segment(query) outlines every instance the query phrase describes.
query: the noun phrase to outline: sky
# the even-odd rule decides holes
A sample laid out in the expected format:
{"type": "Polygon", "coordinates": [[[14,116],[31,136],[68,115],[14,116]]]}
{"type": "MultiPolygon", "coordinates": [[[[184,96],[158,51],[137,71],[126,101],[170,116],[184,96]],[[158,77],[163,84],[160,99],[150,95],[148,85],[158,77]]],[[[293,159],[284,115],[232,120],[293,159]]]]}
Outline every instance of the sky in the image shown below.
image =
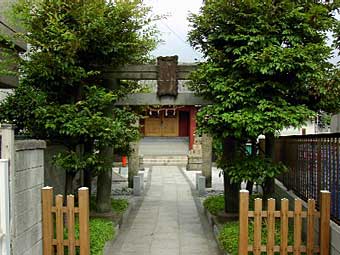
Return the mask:
{"type": "MultiPolygon", "coordinates": [[[[151,53],[156,57],[159,56],[166,56],[179,55],[179,62],[193,62],[202,61],[202,55],[191,47],[187,40],[187,34],[190,29],[190,25],[187,19],[189,13],[198,13],[203,1],[204,0],[144,0],[145,4],[152,7],[155,15],[167,15],[168,18],[158,21],[157,26],[161,33],[161,38],[164,42],[159,45],[156,50],[151,53]]],[[[336,51],[333,58],[329,61],[335,64],[339,61],[338,51],[336,51]]],[[[333,37],[328,33],[329,38],[328,43],[330,45],[333,37]]],[[[339,14],[335,15],[339,19],[339,14]]]]}
{"type": "Polygon", "coordinates": [[[187,18],[190,12],[194,13],[198,13],[203,1],[201,0],[144,0],[145,4],[152,7],[155,15],[167,15],[167,18],[157,22],[157,26],[161,33],[161,38],[164,42],[160,44],[152,54],[155,56],[166,56],[179,55],[179,62],[196,62],[202,60],[202,55],[193,49],[187,41],[187,34],[190,28],[187,18]]]}

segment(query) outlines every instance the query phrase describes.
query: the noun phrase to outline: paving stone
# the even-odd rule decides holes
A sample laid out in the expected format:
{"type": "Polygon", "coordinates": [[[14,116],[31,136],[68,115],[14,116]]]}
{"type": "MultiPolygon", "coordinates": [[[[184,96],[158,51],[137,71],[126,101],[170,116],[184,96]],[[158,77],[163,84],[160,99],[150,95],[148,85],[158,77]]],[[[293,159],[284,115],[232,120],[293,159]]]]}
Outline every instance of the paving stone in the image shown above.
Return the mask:
{"type": "Polygon", "coordinates": [[[141,206],[133,210],[134,218],[131,218],[126,231],[122,231],[119,237],[120,242],[114,242],[106,255],[204,255],[215,255],[219,254],[215,247],[211,247],[202,227],[201,220],[193,197],[192,197],[190,185],[177,166],[158,166],[152,168],[151,177],[151,185],[144,196],[144,199],[141,206]]]}
{"type": "Polygon", "coordinates": [[[157,249],[151,250],[151,255],[179,255],[180,253],[181,252],[177,249],[169,249],[159,248],[161,249],[157,249]]]}

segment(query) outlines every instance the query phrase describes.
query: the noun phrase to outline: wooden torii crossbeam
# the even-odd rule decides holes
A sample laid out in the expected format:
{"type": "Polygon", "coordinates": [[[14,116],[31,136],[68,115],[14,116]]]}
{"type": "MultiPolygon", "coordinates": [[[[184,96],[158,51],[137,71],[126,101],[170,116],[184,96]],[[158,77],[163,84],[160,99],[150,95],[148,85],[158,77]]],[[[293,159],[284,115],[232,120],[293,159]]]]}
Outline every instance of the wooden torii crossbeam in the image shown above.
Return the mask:
{"type": "MultiPolygon", "coordinates": [[[[159,67],[156,65],[146,64],[148,65],[128,65],[118,68],[108,68],[104,69],[103,74],[103,78],[106,79],[129,80],[157,80],[159,76],[159,67]]],[[[197,64],[183,64],[177,66],[177,80],[188,80],[191,72],[197,69],[197,64]]]]}
{"type": "MultiPolygon", "coordinates": [[[[183,92],[185,93],[180,93],[176,96],[159,96],[155,93],[139,93],[127,95],[127,97],[117,102],[116,105],[206,105],[212,102],[207,101],[191,92],[183,92]]],[[[155,64],[155,65],[148,64],[146,65],[128,65],[117,68],[108,68],[104,69],[102,73],[102,77],[107,80],[157,80],[161,77],[160,72],[160,66],[155,64]]],[[[181,64],[176,66],[176,80],[190,80],[190,74],[197,69],[197,64],[181,64]]]]}

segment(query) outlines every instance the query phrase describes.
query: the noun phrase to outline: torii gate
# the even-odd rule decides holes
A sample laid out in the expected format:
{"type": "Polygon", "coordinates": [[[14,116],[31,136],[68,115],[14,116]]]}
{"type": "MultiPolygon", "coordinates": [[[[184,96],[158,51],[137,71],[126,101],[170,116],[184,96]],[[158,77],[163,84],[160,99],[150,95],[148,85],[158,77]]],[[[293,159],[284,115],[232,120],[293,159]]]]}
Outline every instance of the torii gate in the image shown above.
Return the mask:
{"type": "MultiPolygon", "coordinates": [[[[201,106],[210,104],[211,102],[207,101],[191,92],[178,92],[178,87],[177,85],[179,80],[190,80],[190,73],[197,69],[197,64],[185,64],[179,65],[177,64],[178,58],[176,55],[171,57],[157,57],[157,65],[145,64],[147,65],[128,65],[118,68],[113,69],[107,68],[102,73],[104,81],[114,85],[119,84],[119,80],[156,80],[158,84],[157,93],[142,93],[130,94],[123,100],[116,103],[116,105],[144,106],[153,105],[172,105],[176,106],[197,105],[201,106]]],[[[205,135],[202,137],[202,172],[206,179],[206,186],[211,188],[212,146],[211,138],[205,135]]],[[[133,173],[137,173],[139,169],[138,143],[132,145],[134,153],[130,156],[131,164],[129,164],[129,168],[133,173]]],[[[190,143],[192,146],[193,140],[193,136],[190,136],[190,143]]]]}

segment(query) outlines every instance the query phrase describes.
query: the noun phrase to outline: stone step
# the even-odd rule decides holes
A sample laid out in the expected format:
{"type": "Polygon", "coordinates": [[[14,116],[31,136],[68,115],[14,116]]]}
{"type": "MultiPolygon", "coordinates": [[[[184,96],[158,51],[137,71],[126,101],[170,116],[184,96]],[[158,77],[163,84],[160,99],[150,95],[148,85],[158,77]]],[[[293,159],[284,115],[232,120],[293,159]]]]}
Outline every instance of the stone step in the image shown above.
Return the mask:
{"type": "Polygon", "coordinates": [[[143,157],[143,164],[146,165],[186,165],[188,162],[188,157],[185,155],[173,156],[175,155],[169,156],[163,156],[165,155],[159,156],[155,155],[151,156],[148,155],[143,157]]]}

